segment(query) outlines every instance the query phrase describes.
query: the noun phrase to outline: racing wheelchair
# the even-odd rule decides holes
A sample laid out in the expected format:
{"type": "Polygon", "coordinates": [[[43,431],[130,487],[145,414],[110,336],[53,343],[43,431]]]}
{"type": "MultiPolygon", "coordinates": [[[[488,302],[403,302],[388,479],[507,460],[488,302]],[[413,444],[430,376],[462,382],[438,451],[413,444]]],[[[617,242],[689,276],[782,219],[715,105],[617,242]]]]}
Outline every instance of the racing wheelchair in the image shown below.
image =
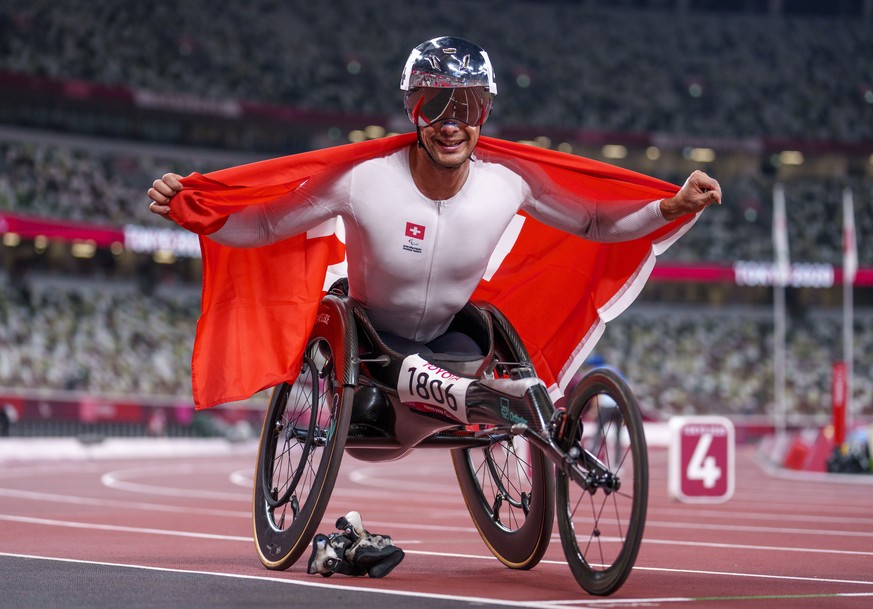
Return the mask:
{"type": "Polygon", "coordinates": [[[622,587],[634,564],[644,530],[648,493],[648,460],[641,416],[633,394],[621,376],[607,367],[586,372],[562,407],[556,407],[535,371],[524,345],[506,318],[493,305],[470,302],[455,318],[450,329],[465,332],[479,344],[484,356],[462,356],[434,353],[403,353],[390,348],[368,320],[365,310],[339,285],[331,289],[321,302],[297,378],[274,388],[261,433],[253,494],[253,533],[261,562],[269,569],[288,569],[308,550],[329,502],[344,452],[358,459],[374,462],[399,459],[413,449],[448,448],[466,506],[486,546],[507,568],[530,569],[541,560],[550,542],[555,515],[566,560],[578,584],[591,594],[608,595],[622,587]]]}

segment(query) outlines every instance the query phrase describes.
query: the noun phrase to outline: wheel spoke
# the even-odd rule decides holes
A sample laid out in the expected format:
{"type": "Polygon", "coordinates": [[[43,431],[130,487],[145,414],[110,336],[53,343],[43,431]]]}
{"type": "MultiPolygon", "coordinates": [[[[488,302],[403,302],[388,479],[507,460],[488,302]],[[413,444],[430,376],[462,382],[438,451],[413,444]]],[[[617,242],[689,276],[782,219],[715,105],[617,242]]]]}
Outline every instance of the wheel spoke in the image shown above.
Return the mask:
{"type": "MultiPolygon", "coordinates": [[[[490,439],[488,448],[453,450],[453,461],[462,493],[477,529],[491,552],[505,565],[514,569],[530,569],[540,561],[550,542],[554,519],[554,468],[541,451],[510,432],[507,426],[487,427],[480,437],[490,439]]],[[[494,350],[497,361],[528,363],[530,359],[517,335],[505,319],[490,312],[494,321],[494,350]]],[[[496,377],[509,376],[509,370],[500,370],[500,365],[495,372],[496,377]]],[[[542,402],[546,403],[549,399],[543,387],[542,402]]]]}

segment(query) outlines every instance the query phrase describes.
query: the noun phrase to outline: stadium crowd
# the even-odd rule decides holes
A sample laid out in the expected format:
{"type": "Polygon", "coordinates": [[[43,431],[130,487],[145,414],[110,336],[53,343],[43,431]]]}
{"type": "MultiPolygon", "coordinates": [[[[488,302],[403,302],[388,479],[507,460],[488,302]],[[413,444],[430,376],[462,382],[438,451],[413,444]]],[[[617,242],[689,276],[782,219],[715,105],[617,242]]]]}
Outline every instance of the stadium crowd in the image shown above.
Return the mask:
{"type": "Polygon", "coordinates": [[[0,387],[79,391],[100,395],[128,396],[145,395],[190,395],[190,364],[193,330],[199,311],[199,293],[191,290],[160,292],[145,295],[133,282],[122,283],[85,277],[61,278],[54,277],[4,286],[0,300],[0,387]]]}
{"type": "MultiPolygon", "coordinates": [[[[605,361],[618,367],[632,382],[633,389],[645,411],[665,416],[694,414],[759,415],[772,413],[774,398],[773,348],[774,330],[772,307],[728,307],[704,309],[679,305],[661,306],[648,304],[634,307],[611,323],[597,347],[597,352],[605,361]]],[[[840,313],[817,311],[806,317],[789,320],[786,342],[786,408],[789,415],[824,415],[830,412],[831,363],[842,358],[840,313]]],[[[868,416],[873,414],[873,379],[865,372],[873,369],[873,315],[868,314],[855,320],[855,359],[854,394],[857,406],[868,416]]]]}
{"type": "Polygon", "coordinates": [[[96,148],[85,141],[70,144],[24,139],[4,139],[0,134],[0,209],[20,214],[116,226],[135,224],[146,226],[167,226],[165,222],[148,211],[147,206],[134,204],[143,199],[143,185],[149,184],[155,177],[169,171],[186,174],[192,171],[207,172],[227,166],[231,161],[221,162],[197,157],[191,153],[157,152],[153,149],[146,151],[133,145],[125,150],[96,148]]]}
{"type": "MultiPolygon", "coordinates": [[[[400,110],[398,69],[412,45],[433,35],[459,31],[487,47],[496,62],[501,91],[494,122],[592,130],[734,139],[746,137],[857,142],[873,140],[873,27],[868,19],[697,13],[691,15],[662,10],[606,10],[575,2],[444,1],[435,27],[432,6],[419,0],[361,2],[338,0],[328,8],[314,3],[255,0],[245,5],[223,4],[220,19],[209,1],[118,3],[107,0],[9,0],[0,5],[0,71],[216,99],[247,100],[312,109],[391,116],[400,110]],[[555,36],[573,23],[573,36],[555,36]]],[[[190,395],[190,355],[199,303],[196,290],[144,290],[129,278],[22,276],[0,272],[0,387],[51,389],[125,395],[190,395]]],[[[711,412],[715,405],[731,414],[769,413],[773,399],[772,310],[732,306],[682,308],[639,302],[610,325],[597,351],[627,374],[645,409],[663,413],[711,412]]],[[[107,148],[86,140],[34,139],[0,136],[0,211],[116,225],[166,226],[144,204],[144,187],[165,171],[209,171],[231,163],[134,145],[107,148]]],[[[755,171],[722,179],[727,204],[707,214],[664,257],[685,262],[770,261],[773,257],[771,232],[773,175],[755,171]]],[[[785,182],[791,255],[794,261],[842,264],[841,199],[846,185],[855,193],[857,232],[863,238],[873,233],[873,180],[855,175],[791,178],[785,182]]],[[[788,405],[792,414],[821,414],[829,408],[830,364],[840,357],[840,319],[830,311],[813,310],[789,322],[788,405]]],[[[856,371],[868,371],[873,363],[873,315],[862,310],[856,318],[856,371]]],[[[856,398],[866,414],[873,415],[873,382],[857,373],[856,398]]],[[[860,248],[860,266],[873,266],[873,248],[860,248]]]]}
{"type": "MultiPolygon", "coordinates": [[[[160,290],[146,295],[132,285],[83,280],[67,281],[35,277],[21,288],[0,291],[0,387],[75,391],[114,396],[190,396],[190,364],[193,333],[200,307],[197,291],[160,290]]],[[[609,325],[595,352],[608,363],[619,368],[630,380],[643,409],[652,415],[689,414],[762,415],[773,411],[773,330],[772,307],[689,308],[639,303],[609,325]]],[[[787,374],[788,415],[821,415],[830,411],[830,363],[841,358],[840,317],[831,313],[814,311],[807,319],[797,319],[789,324],[787,374]]],[[[873,416],[873,379],[862,372],[873,369],[873,314],[856,317],[856,359],[855,396],[862,413],[873,416]]]]}
{"type": "Polygon", "coordinates": [[[873,24],[869,18],[833,17],[794,17],[693,11],[604,9],[581,2],[531,2],[443,0],[436,18],[432,4],[418,0],[338,0],[327,6],[312,2],[263,0],[223,5],[219,19],[210,0],[186,0],[180,3],[155,0],[121,4],[108,0],[8,0],[0,6],[0,70],[217,99],[250,100],[322,110],[387,115],[401,112],[396,85],[407,51],[421,40],[448,33],[468,37],[488,49],[496,65],[502,93],[493,120],[510,124],[543,125],[625,132],[651,132],[733,138],[746,136],[857,141],[873,139],[873,24]]]}

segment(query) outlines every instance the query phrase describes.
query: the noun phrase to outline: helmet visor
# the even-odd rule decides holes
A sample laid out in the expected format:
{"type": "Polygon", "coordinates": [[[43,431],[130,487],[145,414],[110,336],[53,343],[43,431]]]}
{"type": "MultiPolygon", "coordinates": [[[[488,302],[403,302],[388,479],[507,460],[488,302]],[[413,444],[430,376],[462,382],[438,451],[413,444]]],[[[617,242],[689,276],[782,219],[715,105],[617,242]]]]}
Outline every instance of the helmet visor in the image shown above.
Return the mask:
{"type": "Polygon", "coordinates": [[[408,91],[405,98],[405,105],[407,112],[414,123],[423,127],[440,121],[451,120],[458,121],[473,126],[479,126],[483,124],[490,113],[493,101],[490,93],[483,87],[466,87],[448,88],[420,87],[408,91]]]}

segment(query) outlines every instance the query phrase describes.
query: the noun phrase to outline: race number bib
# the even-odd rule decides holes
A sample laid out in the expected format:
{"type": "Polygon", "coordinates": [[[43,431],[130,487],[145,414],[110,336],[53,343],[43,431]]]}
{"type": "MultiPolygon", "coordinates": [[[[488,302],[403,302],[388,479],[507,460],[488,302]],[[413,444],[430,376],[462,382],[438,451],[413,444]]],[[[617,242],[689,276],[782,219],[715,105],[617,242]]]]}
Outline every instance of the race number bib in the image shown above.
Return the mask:
{"type": "Polygon", "coordinates": [[[414,409],[445,415],[464,423],[468,423],[466,411],[466,396],[468,387],[474,380],[461,377],[422,358],[417,353],[404,358],[398,382],[397,389],[401,402],[414,409]]]}

